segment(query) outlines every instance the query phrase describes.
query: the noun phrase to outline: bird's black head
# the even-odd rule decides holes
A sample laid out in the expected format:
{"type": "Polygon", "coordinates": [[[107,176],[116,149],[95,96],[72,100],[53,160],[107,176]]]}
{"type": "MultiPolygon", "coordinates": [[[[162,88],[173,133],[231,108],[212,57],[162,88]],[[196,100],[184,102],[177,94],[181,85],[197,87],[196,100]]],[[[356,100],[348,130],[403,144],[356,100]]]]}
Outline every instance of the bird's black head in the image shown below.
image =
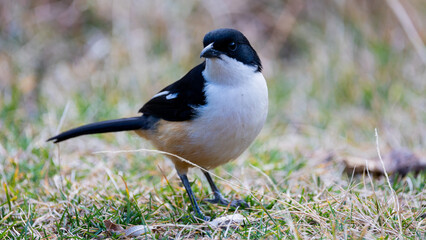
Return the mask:
{"type": "Polygon", "coordinates": [[[256,52],[252,47],[247,39],[242,33],[237,30],[225,28],[214,30],[206,34],[203,41],[204,48],[201,53],[200,57],[209,58],[220,58],[221,55],[224,54],[229,57],[237,60],[247,65],[256,67],[259,72],[262,70],[261,62],[256,52]]]}

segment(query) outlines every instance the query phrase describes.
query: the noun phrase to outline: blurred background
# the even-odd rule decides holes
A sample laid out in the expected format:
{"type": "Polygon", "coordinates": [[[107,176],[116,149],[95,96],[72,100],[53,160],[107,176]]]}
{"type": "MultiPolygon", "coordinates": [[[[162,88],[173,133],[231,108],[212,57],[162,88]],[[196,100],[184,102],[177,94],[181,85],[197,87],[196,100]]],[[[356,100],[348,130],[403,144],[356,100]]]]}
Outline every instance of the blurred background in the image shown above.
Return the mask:
{"type": "Polygon", "coordinates": [[[378,128],[386,147],[407,147],[419,151],[425,149],[426,135],[426,51],[424,45],[426,37],[426,2],[420,0],[356,1],[333,0],[325,1],[302,0],[274,1],[187,1],[180,3],[173,1],[82,1],[17,0],[1,2],[0,9],[0,152],[2,156],[27,148],[31,144],[42,144],[47,137],[55,133],[66,107],[62,129],[82,123],[108,118],[134,115],[141,105],[164,86],[176,80],[201,61],[198,56],[202,48],[202,38],[208,31],[222,27],[236,28],[244,33],[258,52],[264,64],[264,74],[268,82],[271,102],[268,127],[275,131],[266,131],[263,136],[274,141],[275,147],[282,148],[290,144],[293,150],[295,141],[302,137],[301,146],[311,146],[305,141],[321,141],[313,143],[325,149],[356,152],[374,142],[374,128],[378,128]]]}
{"type": "MultiPolygon", "coordinates": [[[[178,79],[203,60],[199,58],[203,36],[213,29],[224,27],[236,28],[246,35],[262,60],[270,94],[270,106],[267,124],[254,144],[240,159],[215,170],[217,174],[234,183],[219,181],[224,193],[250,197],[248,191],[232,187],[238,184],[251,189],[259,199],[287,199],[288,195],[309,207],[314,200],[328,206],[330,198],[322,194],[326,188],[333,199],[350,199],[357,210],[358,196],[343,194],[341,190],[353,181],[344,172],[345,166],[341,159],[352,157],[363,159],[377,157],[375,127],[379,134],[379,146],[384,156],[394,149],[406,149],[424,158],[426,148],[426,0],[298,0],[170,1],[104,1],[0,0],[0,178],[7,195],[0,192],[2,222],[10,216],[7,209],[20,212],[8,219],[2,230],[9,231],[13,227],[25,233],[27,208],[33,211],[34,226],[54,232],[61,227],[70,228],[62,219],[78,219],[71,207],[83,212],[101,212],[97,219],[86,223],[96,233],[102,232],[104,218],[113,213],[117,222],[129,224],[129,218],[122,220],[120,209],[128,209],[126,192],[138,197],[135,212],[140,214],[139,207],[150,210],[146,196],[154,196],[160,211],[143,216],[148,223],[162,221],[173,211],[186,211],[182,196],[169,189],[164,176],[174,170],[159,154],[91,154],[96,151],[152,148],[147,142],[132,134],[109,134],[79,138],[58,146],[44,141],[59,131],[90,122],[136,115],[139,108],[159,90],[178,79]],[[172,208],[167,200],[173,197],[180,207],[172,208]],[[117,175],[128,182],[125,187],[117,175]],[[117,213],[111,206],[118,202],[117,213]],[[93,210],[98,205],[103,211],[93,210]]],[[[424,200],[424,175],[402,181],[398,191],[409,191],[401,204],[411,217],[411,209],[420,209],[424,200]]],[[[386,190],[366,184],[360,187],[362,194],[378,196],[386,208],[386,190]]],[[[360,216],[350,221],[361,222],[354,227],[361,237],[367,223],[356,219],[370,219],[376,215],[360,209],[360,216]]],[[[277,205],[273,208],[276,219],[287,219],[287,204],[277,205]]],[[[302,209],[290,216],[300,216],[301,228],[313,226],[302,209]]],[[[193,187],[198,195],[208,195],[207,185],[196,181],[193,187]]],[[[413,234],[420,224],[413,220],[407,220],[406,234],[413,234]]],[[[317,229],[319,233],[335,230],[332,219],[317,229]]],[[[324,221],[334,214],[325,208],[318,210],[318,215],[327,214],[324,221]]],[[[352,216],[352,208],[338,216],[352,216]]],[[[140,219],[132,218],[130,224],[140,224],[140,219]]],[[[385,186],[386,182],[381,178],[376,185],[385,186]]],[[[172,185],[179,186],[177,178],[173,178],[172,185]]],[[[374,198],[372,204],[364,203],[376,210],[374,198]]]]}

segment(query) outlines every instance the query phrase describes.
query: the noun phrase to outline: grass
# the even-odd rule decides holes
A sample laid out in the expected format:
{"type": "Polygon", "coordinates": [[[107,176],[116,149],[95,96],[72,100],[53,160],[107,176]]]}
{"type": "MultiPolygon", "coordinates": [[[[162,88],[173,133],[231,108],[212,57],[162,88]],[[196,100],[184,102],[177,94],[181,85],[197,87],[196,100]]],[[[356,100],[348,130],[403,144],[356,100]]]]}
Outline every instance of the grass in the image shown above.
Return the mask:
{"type": "MultiPolygon", "coordinates": [[[[134,115],[145,101],[167,84],[181,76],[197,63],[203,34],[208,30],[222,25],[214,21],[215,9],[194,1],[171,6],[167,4],[125,2],[121,5],[92,2],[75,4],[77,20],[69,24],[40,15],[47,6],[64,11],[66,5],[46,3],[41,5],[23,3],[3,3],[1,8],[11,9],[12,15],[0,15],[0,46],[6,46],[0,54],[0,116],[0,239],[54,239],[121,238],[107,231],[104,221],[109,220],[124,227],[145,224],[153,228],[143,238],[163,239],[167,238],[300,239],[422,239],[426,238],[425,171],[401,176],[390,174],[388,179],[368,173],[354,174],[341,160],[349,156],[368,158],[377,157],[375,127],[379,134],[379,149],[384,156],[392,149],[407,148],[421,157],[426,156],[425,66],[391,9],[368,2],[359,5],[349,0],[343,5],[331,1],[321,4],[305,1],[301,12],[291,12],[291,3],[276,1],[264,5],[228,6],[231,13],[222,19],[224,25],[239,28],[246,33],[263,60],[270,96],[270,106],[267,124],[253,145],[240,158],[212,171],[223,179],[214,178],[228,199],[242,198],[250,204],[249,208],[237,210],[205,203],[201,204],[202,212],[215,218],[235,213],[242,214],[245,219],[242,225],[216,229],[189,217],[192,211],[189,200],[172,166],[162,155],[151,152],[123,153],[94,153],[101,151],[152,149],[151,145],[133,134],[123,133],[84,137],[54,145],[44,141],[59,130],[95,121],[134,115]],[[296,21],[286,39],[278,37],[287,30],[275,25],[282,14],[294,14],[296,21]]],[[[189,177],[195,194],[200,200],[211,196],[207,183],[198,170],[192,170],[189,177]]],[[[403,5],[416,26],[424,22],[424,1],[412,1],[403,5]]],[[[417,27],[420,36],[425,36],[424,28],[417,27]]]]}

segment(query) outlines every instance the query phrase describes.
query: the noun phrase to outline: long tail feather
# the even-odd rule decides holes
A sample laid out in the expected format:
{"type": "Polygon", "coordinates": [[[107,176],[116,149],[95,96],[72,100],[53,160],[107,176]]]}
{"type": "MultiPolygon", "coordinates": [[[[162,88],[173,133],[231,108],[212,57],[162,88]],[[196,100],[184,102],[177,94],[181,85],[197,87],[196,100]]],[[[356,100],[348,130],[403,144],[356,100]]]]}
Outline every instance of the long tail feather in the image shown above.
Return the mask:
{"type": "Polygon", "coordinates": [[[93,123],[81,126],[64,132],[58,135],[48,139],[47,141],[54,141],[54,144],[65,140],[83,135],[112,132],[128,131],[146,128],[147,122],[147,118],[143,116],[138,117],[126,118],[105,121],[93,123]]]}

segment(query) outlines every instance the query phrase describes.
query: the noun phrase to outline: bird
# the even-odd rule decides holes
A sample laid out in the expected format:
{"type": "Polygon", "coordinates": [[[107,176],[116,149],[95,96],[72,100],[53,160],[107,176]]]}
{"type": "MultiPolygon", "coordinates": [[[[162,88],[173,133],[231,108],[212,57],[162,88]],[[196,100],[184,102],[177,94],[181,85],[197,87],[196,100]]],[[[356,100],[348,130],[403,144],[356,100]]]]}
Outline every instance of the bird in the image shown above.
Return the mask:
{"type": "Polygon", "coordinates": [[[247,205],[243,200],[228,201],[221,193],[208,171],[235,159],[245,151],[259,134],[265,123],[268,111],[268,91],[266,81],[262,73],[262,66],[261,61],[257,53],[243,33],[235,29],[221,28],[208,32],[203,38],[203,48],[200,54],[200,58],[205,58],[203,62],[196,66],[180,79],[161,90],[145,103],[139,111],[138,116],[97,122],[81,126],[61,133],[46,140],[57,143],[83,135],[125,131],[133,131],[141,137],[151,142],[158,150],[170,153],[167,157],[173,162],[179,177],[186,191],[197,218],[207,221],[212,219],[202,213],[190,185],[187,175],[189,169],[195,166],[201,167],[213,193],[214,198],[205,200],[215,204],[228,205],[234,207],[247,205]]]}

